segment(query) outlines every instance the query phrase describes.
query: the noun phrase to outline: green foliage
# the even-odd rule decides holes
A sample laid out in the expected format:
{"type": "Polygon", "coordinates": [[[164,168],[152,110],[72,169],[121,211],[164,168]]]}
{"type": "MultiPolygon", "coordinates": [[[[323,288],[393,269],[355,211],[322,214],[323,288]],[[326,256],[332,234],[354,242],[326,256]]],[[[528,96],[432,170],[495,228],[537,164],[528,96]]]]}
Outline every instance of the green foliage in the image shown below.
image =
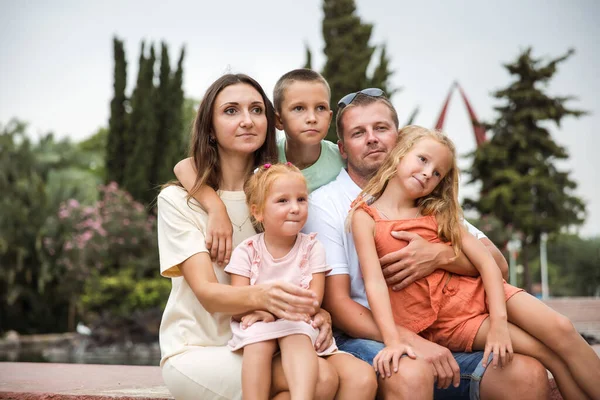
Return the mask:
{"type": "Polygon", "coordinates": [[[129,134],[128,115],[127,111],[128,101],[125,93],[126,87],[126,73],[127,65],[124,48],[124,43],[115,37],[113,40],[114,64],[114,96],[111,102],[111,112],[109,122],[109,126],[108,137],[106,141],[106,182],[114,181],[122,185],[124,178],[124,174],[127,158],[133,152],[133,141],[129,134]]]}
{"type": "MultiPolygon", "coordinates": [[[[550,239],[548,243],[549,279],[550,292],[552,296],[600,296],[600,237],[585,239],[569,234],[559,234],[550,239]]],[[[532,270],[534,274],[539,274],[539,261],[532,263],[532,270]]]]}
{"type": "MultiPolygon", "coordinates": [[[[157,278],[158,249],[155,231],[155,217],[147,215],[143,205],[134,201],[130,194],[120,190],[114,182],[100,188],[101,197],[93,206],[85,206],[72,199],[61,204],[57,214],[48,219],[42,230],[40,251],[45,279],[62,296],[74,300],[77,304],[80,312],[83,316],[89,311],[79,299],[79,295],[92,285],[101,284],[93,281],[101,281],[108,285],[105,293],[98,293],[98,296],[110,296],[111,278],[119,274],[125,274],[135,281],[142,281],[148,278],[157,278]]],[[[148,304],[148,300],[139,293],[134,297],[138,304],[148,304]]],[[[112,300],[121,303],[123,295],[112,300]]],[[[120,312],[108,308],[107,312],[120,312]]],[[[141,288],[149,287],[147,283],[141,288]]],[[[130,285],[130,290],[136,285],[130,285]]]]}
{"type": "Polygon", "coordinates": [[[2,210],[0,214],[0,330],[13,329],[26,333],[62,330],[66,329],[65,306],[69,300],[53,289],[44,291],[48,282],[39,253],[43,228],[49,215],[54,214],[63,198],[71,198],[90,204],[97,199],[96,185],[101,181],[91,165],[96,161],[103,162],[101,154],[89,147],[82,147],[67,140],[56,141],[52,134],[45,135],[36,143],[31,142],[26,131],[26,124],[13,120],[5,126],[0,126],[0,188],[3,194],[0,203],[2,210]]]}
{"type": "MultiPolygon", "coordinates": [[[[368,77],[367,72],[375,47],[369,45],[373,25],[362,22],[356,11],[355,0],[323,0],[324,17],[322,28],[325,45],[324,52],[327,59],[322,74],[329,83],[331,90],[331,105],[335,115],[339,99],[345,95],[372,86],[380,87],[385,90],[389,97],[395,92],[389,85],[389,78],[391,73],[388,69],[389,64],[384,45],[381,51],[378,65],[372,77],[368,77]]],[[[336,142],[335,124],[331,125],[326,139],[336,142]]]]}
{"type": "MultiPolygon", "coordinates": [[[[112,102],[110,126],[107,144],[106,160],[108,182],[114,181],[126,188],[136,199],[149,206],[155,198],[160,184],[173,179],[172,168],[185,154],[181,141],[182,132],[184,125],[182,120],[184,111],[183,74],[183,62],[185,53],[182,49],[175,72],[171,70],[167,45],[162,42],[158,77],[155,73],[156,56],[152,44],[147,56],[145,42],[141,44],[137,82],[129,105],[124,94],[125,88],[120,86],[119,77],[123,75],[122,69],[126,67],[125,61],[119,62],[124,56],[121,42],[115,39],[115,97],[112,102]],[[112,171],[119,166],[120,172],[112,171]],[[127,122],[118,123],[121,119],[127,122]]],[[[185,131],[186,139],[189,131],[185,131]]]]}
{"type": "Polygon", "coordinates": [[[312,53],[308,45],[305,45],[305,60],[306,58],[305,64],[303,67],[303,68],[308,69],[312,69],[312,53]]]}
{"type": "Polygon", "coordinates": [[[89,313],[90,317],[100,315],[109,311],[113,316],[124,317],[132,315],[134,311],[141,311],[156,308],[162,308],[165,304],[171,289],[171,282],[158,276],[139,279],[135,276],[133,267],[118,271],[115,275],[105,275],[95,274],[92,279],[86,281],[81,301],[82,308],[89,313]]]}
{"type": "MultiPolygon", "coordinates": [[[[522,53],[514,63],[505,65],[509,73],[517,78],[506,88],[498,91],[493,95],[503,103],[495,108],[499,115],[493,123],[488,125],[492,138],[473,153],[473,164],[470,170],[471,182],[481,182],[481,197],[477,200],[467,199],[464,206],[476,208],[482,215],[492,214],[505,224],[512,224],[515,230],[523,235],[525,260],[527,252],[537,247],[541,232],[554,233],[567,226],[582,224],[586,206],[574,193],[576,185],[567,172],[560,171],[556,166],[556,162],[568,158],[566,149],[554,142],[544,122],[553,120],[558,126],[563,118],[569,116],[580,117],[584,112],[567,108],[566,104],[571,97],[550,97],[542,87],[556,74],[557,65],[571,56],[572,51],[561,57],[547,61],[533,58],[529,49],[522,53]]],[[[529,291],[531,281],[529,271],[525,263],[525,285],[529,291]]]]}
{"type": "Polygon", "coordinates": [[[149,204],[155,196],[154,190],[151,188],[158,183],[150,181],[156,145],[158,126],[155,104],[157,95],[154,85],[154,67],[156,59],[154,47],[150,45],[150,54],[146,59],[144,48],[144,43],[142,43],[139,64],[139,71],[136,88],[133,93],[131,102],[132,106],[131,123],[130,131],[134,141],[133,152],[126,165],[123,187],[136,199],[149,204]]]}

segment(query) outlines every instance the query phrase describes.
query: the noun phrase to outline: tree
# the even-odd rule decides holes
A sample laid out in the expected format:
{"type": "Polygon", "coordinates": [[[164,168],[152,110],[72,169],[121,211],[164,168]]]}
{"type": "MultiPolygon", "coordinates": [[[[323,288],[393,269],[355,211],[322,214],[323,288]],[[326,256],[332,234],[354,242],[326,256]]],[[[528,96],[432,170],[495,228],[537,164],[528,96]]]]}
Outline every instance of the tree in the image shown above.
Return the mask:
{"type": "Polygon", "coordinates": [[[163,42],[161,58],[160,80],[155,104],[158,121],[158,129],[153,168],[155,168],[155,172],[151,177],[151,182],[164,183],[174,178],[173,168],[176,163],[183,158],[184,152],[181,152],[180,133],[183,128],[182,118],[184,97],[183,88],[183,61],[185,53],[182,48],[176,70],[173,75],[170,72],[169,59],[167,46],[163,42]]]}
{"type": "Polygon", "coordinates": [[[154,68],[156,60],[153,45],[150,46],[150,56],[146,58],[144,52],[145,45],[142,41],[140,56],[137,84],[132,96],[131,105],[132,106],[130,131],[133,144],[133,152],[125,167],[124,187],[135,199],[148,205],[153,199],[155,194],[151,187],[158,183],[151,181],[151,174],[157,137],[157,117],[155,113],[156,95],[154,84],[154,68]]]}
{"type": "MultiPolygon", "coordinates": [[[[323,4],[324,16],[322,28],[325,44],[324,53],[327,59],[322,74],[329,83],[331,90],[331,103],[334,116],[337,111],[337,101],[343,96],[351,92],[355,92],[370,86],[374,80],[379,84],[386,83],[390,74],[387,70],[387,60],[384,47],[379,67],[376,68],[377,75],[374,79],[367,76],[367,72],[375,47],[369,45],[373,25],[364,23],[356,13],[355,0],[324,0],[323,4]]],[[[335,124],[331,125],[326,139],[336,142],[335,124]]]]}
{"type": "Polygon", "coordinates": [[[573,97],[551,97],[545,91],[545,87],[557,71],[557,66],[573,54],[572,50],[560,57],[546,61],[531,57],[532,50],[528,49],[521,53],[515,62],[504,66],[515,79],[507,88],[496,91],[493,96],[503,103],[495,108],[499,115],[495,121],[487,126],[493,136],[473,153],[473,164],[470,170],[471,182],[481,182],[481,194],[478,200],[467,199],[464,206],[476,208],[482,215],[493,214],[506,225],[512,224],[516,232],[522,233],[524,240],[522,255],[525,271],[525,288],[531,291],[531,277],[528,266],[528,252],[539,245],[541,233],[556,233],[564,227],[581,224],[585,213],[585,205],[574,193],[577,184],[569,178],[569,172],[559,171],[555,162],[569,158],[566,149],[554,142],[545,122],[552,121],[559,127],[562,119],[568,116],[580,117],[584,111],[567,108],[566,104],[573,97]]]}
{"type": "Polygon", "coordinates": [[[312,53],[308,45],[305,45],[305,59],[306,57],[305,65],[302,67],[308,69],[312,69],[312,53]]]}
{"type": "Polygon", "coordinates": [[[390,78],[393,73],[389,68],[390,59],[387,56],[386,50],[386,46],[384,44],[380,51],[379,61],[378,65],[375,69],[371,78],[369,86],[381,88],[386,94],[389,98],[400,89],[395,88],[391,87],[390,78]]]}
{"type": "Polygon", "coordinates": [[[109,131],[106,146],[106,182],[114,181],[119,184],[123,184],[124,173],[127,159],[132,153],[131,141],[128,137],[129,131],[128,127],[127,98],[125,94],[126,86],[126,71],[127,65],[123,42],[115,37],[113,38],[114,64],[114,96],[111,102],[111,113],[109,121],[109,131]]]}

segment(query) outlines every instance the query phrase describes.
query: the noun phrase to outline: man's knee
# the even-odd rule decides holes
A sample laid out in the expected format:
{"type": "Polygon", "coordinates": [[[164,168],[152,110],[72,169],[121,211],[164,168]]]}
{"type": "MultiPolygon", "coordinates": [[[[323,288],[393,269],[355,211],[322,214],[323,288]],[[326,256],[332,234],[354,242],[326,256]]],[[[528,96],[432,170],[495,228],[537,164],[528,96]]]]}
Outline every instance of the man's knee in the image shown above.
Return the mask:
{"type": "Polygon", "coordinates": [[[383,379],[379,378],[379,395],[385,399],[414,399],[418,398],[431,399],[433,395],[434,379],[430,364],[424,360],[413,360],[406,357],[401,359],[398,373],[393,373],[391,377],[383,379]]]}
{"type": "Polygon", "coordinates": [[[499,369],[488,368],[485,373],[481,382],[481,398],[491,399],[500,398],[541,399],[547,399],[549,396],[548,374],[544,366],[538,361],[531,357],[516,354],[511,364],[505,368],[499,369]]]}
{"type": "Polygon", "coordinates": [[[378,384],[376,374],[372,367],[365,362],[355,360],[358,361],[352,364],[352,374],[345,377],[340,376],[340,389],[343,385],[345,392],[349,392],[354,393],[354,397],[363,399],[370,398],[374,398],[377,392],[378,384]]]}
{"type": "Polygon", "coordinates": [[[338,389],[339,382],[339,378],[335,368],[328,363],[322,358],[318,357],[318,374],[317,383],[315,391],[315,398],[320,399],[333,399],[335,396],[338,389]]]}

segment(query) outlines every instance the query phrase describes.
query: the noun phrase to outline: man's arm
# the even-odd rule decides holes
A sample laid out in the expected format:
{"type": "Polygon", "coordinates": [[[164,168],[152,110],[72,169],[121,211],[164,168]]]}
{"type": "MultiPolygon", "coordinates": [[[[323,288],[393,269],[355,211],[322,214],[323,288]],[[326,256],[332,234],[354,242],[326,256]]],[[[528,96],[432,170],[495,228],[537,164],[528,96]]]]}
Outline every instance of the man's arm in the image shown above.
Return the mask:
{"type": "MultiPolygon", "coordinates": [[[[392,236],[397,239],[407,241],[408,245],[401,250],[388,254],[380,259],[384,275],[388,284],[393,285],[393,290],[401,290],[415,281],[427,276],[437,269],[443,269],[459,275],[478,276],[478,271],[467,257],[462,252],[457,258],[452,248],[446,244],[428,242],[415,233],[403,232],[392,232],[392,236]]],[[[473,235],[477,237],[485,246],[493,257],[505,280],[508,276],[508,265],[502,254],[492,242],[482,233],[466,221],[465,225],[473,235]]]]}
{"type": "Polygon", "coordinates": [[[358,338],[363,338],[384,342],[370,310],[353,300],[350,296],[350,278],[348,274],[332,275],[326,278],[325,293],[323,304],[323,308],[329,311],[332,316],[333,325],[350,336],[358,338]]]}

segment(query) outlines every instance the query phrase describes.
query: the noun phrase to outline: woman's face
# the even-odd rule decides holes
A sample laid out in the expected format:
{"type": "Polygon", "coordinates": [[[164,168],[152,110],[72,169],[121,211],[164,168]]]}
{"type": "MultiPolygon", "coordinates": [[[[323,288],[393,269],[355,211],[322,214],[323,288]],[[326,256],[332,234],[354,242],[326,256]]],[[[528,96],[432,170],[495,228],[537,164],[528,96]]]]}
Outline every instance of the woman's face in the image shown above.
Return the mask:
{"type": "Polygon", "coordinates": [[[224,88],[217,96],[213,108],[213,135],[217,142],[220,152],[227,153],[239,153],[250,154],[259,149],[264,143],[268,126],[264,102],[259,92],[249,84],[239,83],[224,88]]]}

